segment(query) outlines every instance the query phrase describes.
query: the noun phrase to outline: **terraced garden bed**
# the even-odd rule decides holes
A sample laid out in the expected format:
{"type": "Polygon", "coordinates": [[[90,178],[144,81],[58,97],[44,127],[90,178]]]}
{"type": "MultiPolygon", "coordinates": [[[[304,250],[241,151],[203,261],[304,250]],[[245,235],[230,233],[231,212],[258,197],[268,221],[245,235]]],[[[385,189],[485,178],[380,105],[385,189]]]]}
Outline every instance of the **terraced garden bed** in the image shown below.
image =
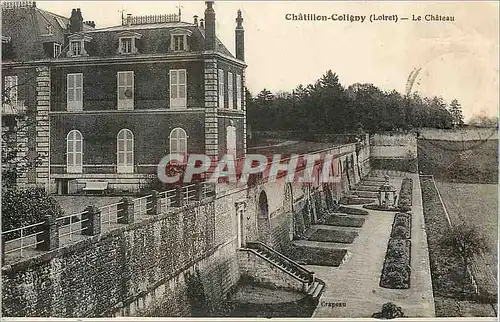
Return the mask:
{"type": "Polygon", "coordinates": [[[394,218],[394,220],[391,233],[391,238],[396,239],[410,239],[411,237],[411,214],[403,213],[397,213],[394,218]]]}
{"type": "Polygon", "coordinates": [[[358,217],[354,217],[330,214],[323,217],[320,222],[325,225],[339,226],[346,227],[354,227],[358,228],[363,226],[365,219],[363,218],[358,217]]]}
{"type": "Polygon", "coordinates": [[[345,231],[325,229],[318,229],[307,239],[310,241],[326,242],[343,243],[349,244],[354,242],[355,239],[358,235],[358,233],[354,231],[345,231]]]}
{"type": "Polygon", "coordinates": [[[339,202],[340,204],[349,205],[360,205],[373,203],[377,200],[374,199],[368,198],[341,198],[339,202]]]}
{"type": "Polygon", "coordinates": [[[395,212],[399,212],[402,211],[398,208],[389,208],[382,206],[378,204],[366,204],[368,205],[363,205],[363,208],[371,210],[382,211],[395,212]]]}
{"type": "Polygon", "coordinates": [[[289,248],[288,252],[288,256],[300,264],[307,265],[330,266],[337,267],[341,265],[343,260],[347,253],[347,249],[332,249],[316,247],[302,246],[298,246],[294,245],[289,248]]]}
{"type": "Polygon", "coordinates": [[[376,186],[360,185],[355,188],[355,191],[364,191],[377,192],[379,189],[380,185],[376,186]]]}
{"type": "Polygon", "coordinates": [[[352,208],[343,206],[341,206],[335,211],[338,213],[342,213],[352,215],[366,215],[370,214],[366,211],[361,209],[352,208]]]}
{"type": "Polygon", "coordinates": [[[408,289],[410,286],[410,278],[411,270],[410,266],[411,252],[411,241],[407,239],[389,239],[388,245],[380,281],[380,286],[385,288],[396,289],[408,289]]]}
{"type": "Polygon", "coordinates": [[[398,203],[398,208],[402,211],[409,211],[411,210],[412,202],[412,198],[413,182],[411,178],[404,178],[401,185],[401,189],[399,198],[398,203]]]}

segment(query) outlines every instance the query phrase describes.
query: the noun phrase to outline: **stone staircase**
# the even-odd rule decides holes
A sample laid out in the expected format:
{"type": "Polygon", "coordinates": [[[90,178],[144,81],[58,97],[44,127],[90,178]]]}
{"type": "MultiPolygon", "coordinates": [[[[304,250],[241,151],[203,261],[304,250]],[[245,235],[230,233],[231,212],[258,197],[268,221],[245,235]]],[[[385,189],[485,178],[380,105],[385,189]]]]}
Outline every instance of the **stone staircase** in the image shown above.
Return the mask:
{"type": "Polygon", "coordinates": [[[261,242],[252,242],[246,244],[248,250],[255,253],[258,256],[270,263],[297,280],[303,282],[303,287],[302,291],[306,293],[314,299],[319,299],[325,287],[325,283],[314,276],[314,272],[308,270],[288,257],[261,242]]]}

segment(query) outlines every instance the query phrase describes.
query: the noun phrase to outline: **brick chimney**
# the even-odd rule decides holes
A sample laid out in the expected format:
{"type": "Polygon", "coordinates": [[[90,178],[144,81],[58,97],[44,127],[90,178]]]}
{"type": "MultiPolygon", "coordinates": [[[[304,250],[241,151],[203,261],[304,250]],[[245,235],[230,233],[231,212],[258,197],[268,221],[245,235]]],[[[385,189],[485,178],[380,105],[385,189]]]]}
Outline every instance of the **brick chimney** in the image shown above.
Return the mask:
{"type": "Polygon", "coordinates": [[[206,1],[205,20],[205,49],[208,50],[216,50],[216,43],[215,12],[213,8],[213,0],[209,1],[206,1]]]}
{"type": "Polygon", "coordinates": [[[237,16],[236,21],[237,25],[235,31],[235,44],[236,58],[241,60],[243,61],[245,60],[244,55],[244,31],[243,24],[242,26],[243,20],[241,10],[237,10],[237,16]]]}
{"type": "Polygon", "coordinates": [[[199,16],[195,15],[193,17],[193,22],[195,26],[198,26],[198,17],[199,16]]]}
{"type": "Polygon", "coordinates": [[[72,12],[69,21],[69,25],[70,33],[82,32],[83,28],[83,19],[80,8],[77,9],[72,9],[72,12]]]}
{"type": "Polygon", "coordinates": [[[204,27],[204,19],[200,19],[200,27],[204,29],[205,25],[204,27]]]}

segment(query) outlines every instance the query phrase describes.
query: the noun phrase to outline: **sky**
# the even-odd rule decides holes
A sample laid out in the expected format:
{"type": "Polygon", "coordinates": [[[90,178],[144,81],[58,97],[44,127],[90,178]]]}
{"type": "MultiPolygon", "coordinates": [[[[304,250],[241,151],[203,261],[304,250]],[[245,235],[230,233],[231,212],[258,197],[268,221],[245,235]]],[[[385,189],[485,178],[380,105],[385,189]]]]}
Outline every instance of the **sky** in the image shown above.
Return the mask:
{"type": "MultiPolygon", "coordinates": [[[[448,102],[456,98],[461,103],[466,120],[474,115],[497,116],[499,103],[499,5],[498,1],[486,2],[434,2],[428,1],[410,2],[277,1],[215,1],[214,8],[216,12],[216,34],[234,55],[234,30],[237,9],[242,9],[245,32],[245,58],[248,65],[246,76],[247,86],[254,96],[264,88],[273,91],[290,91],[300,84],[306,85],[314,82],[330,69],[338,75],[341,83],[346,87],[355,83],[371,83],[384,90],[396,90],[404,94],[409,73],[416,68],[421,70],[411,90],[426,96],[441,96],[448,102]],[[343,15],[366,16],[364,22],[331,20],[325,21],[302,21],[286,20],[287,14],[320,14],[330,17],[343,15]],[[424,21],[427,14],[454,17],[454,21],[424,21]],[[383,20],[368,21],[371,15],[398,16],[398,21],[383,20]],[[400,20],[403,16],[410,20],[400,20]]],[[[205,5],[203,1],[134,1],[37,1],[37,7],[69,17],[72,8],[81,8],[84,20],[94,20],[97,28],[121,24],[121,10],[134,15],[146,15],[176,13],[180,3],[182,12],[182,20],[191,22],[194,14],[203,19],[205,5]]]]}

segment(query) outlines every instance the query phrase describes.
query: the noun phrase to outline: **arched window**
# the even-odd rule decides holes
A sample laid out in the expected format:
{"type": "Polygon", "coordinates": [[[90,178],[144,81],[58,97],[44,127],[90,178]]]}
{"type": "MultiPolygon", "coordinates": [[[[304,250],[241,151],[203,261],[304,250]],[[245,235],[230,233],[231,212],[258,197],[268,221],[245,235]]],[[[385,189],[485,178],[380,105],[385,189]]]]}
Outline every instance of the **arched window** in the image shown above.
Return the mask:
{"type": "Polygon", "coordinates": [[[67,142],[67,173],[82,173],[83,145],[83,137],[80,131],[76,130],[73,130],[68,133],[66,140],[67,142]]]}
{"type": "Polygon", "coordinates": [[[176,153],[186,155],[187,153],[187,135],[184,129],[180,128],[176,128],[171,131],[169,139],[170,149],[170,154],[172,154],[176,153]]]}
{"type": "Polygon", "coordinates": [[[226,130],[227,131],[226,135],[227,135],[226,139],[227,153],[229,155],[233,155],[236,160],[236,128],[233,126],[228,126],[226,130]]]}
{"type": "Polygon", "coordinates": [[[268,200],[265,191],[262,191],[259,196],[259,203],[260,217],[268,219],[267,218],[269,214],[268,205],[268,200]]]}
{"type": "Polygon", "coordinates": [[[117,173],[133,173],[134,169],[134,140],[133,133],[127,129],[123,129],[118,132],[117,138],[117,173]]]}

